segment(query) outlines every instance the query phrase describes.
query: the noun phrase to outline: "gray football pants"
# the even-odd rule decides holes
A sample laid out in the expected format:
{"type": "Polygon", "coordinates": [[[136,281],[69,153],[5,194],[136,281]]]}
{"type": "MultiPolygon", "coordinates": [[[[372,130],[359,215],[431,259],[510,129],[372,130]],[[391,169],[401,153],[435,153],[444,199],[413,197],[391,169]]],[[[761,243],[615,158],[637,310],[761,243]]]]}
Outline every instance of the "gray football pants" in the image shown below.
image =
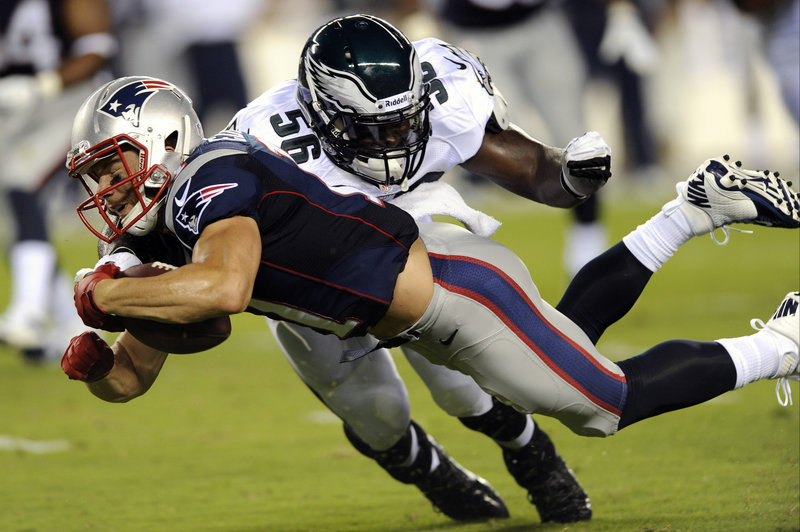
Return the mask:
{"type": "Polygon", "coordinates": [[[418,338],[410,346],[434,363],[445,365],[472,377],[482,389],[523,412],[548,415],[558,419],[576,433],[589,436],[605,436],[615,433],[627,393],[626,379],[618,366],[600,354],[584,332],[574,323],[542,299],[524,264],[512,251],[497,242],[477,236],[458,226],[434,222],[420,224],[420,234],[429,253],[435,283],[433,299],[424,315],[407,333],[418,338]]]}

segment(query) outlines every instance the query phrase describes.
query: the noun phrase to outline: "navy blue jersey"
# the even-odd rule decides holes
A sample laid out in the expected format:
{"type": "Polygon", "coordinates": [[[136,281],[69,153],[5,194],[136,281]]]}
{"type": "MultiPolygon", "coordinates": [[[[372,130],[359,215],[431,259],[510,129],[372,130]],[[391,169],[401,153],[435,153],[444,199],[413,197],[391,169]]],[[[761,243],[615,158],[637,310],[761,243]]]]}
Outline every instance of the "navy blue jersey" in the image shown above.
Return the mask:
{"type": "Polygon", "coordinates": [[[418,230],[410,215],[398,208],[355,192],[347,194],[335,193],[316,177],[303,171],[289,158],[271,151],[253,137],[236,132],[224,132],[198,147],[176,178],[166,203],[166,224],[189,253],[205,227],[218,220],[238,216],[254,218],[260,230],[262,243],[261,262],[248,311],[298,323],[344,338],[363,334],[383,317],[391,302],[397,277],[404,268],[410,246],[418,238],[418,230]]]}

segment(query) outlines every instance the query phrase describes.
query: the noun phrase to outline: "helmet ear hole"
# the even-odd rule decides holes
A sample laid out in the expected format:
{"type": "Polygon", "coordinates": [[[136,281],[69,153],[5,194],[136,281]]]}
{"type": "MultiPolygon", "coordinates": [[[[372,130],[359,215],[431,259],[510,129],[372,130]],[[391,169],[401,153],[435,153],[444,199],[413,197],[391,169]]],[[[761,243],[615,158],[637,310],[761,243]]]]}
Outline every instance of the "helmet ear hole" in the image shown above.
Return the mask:
{"type": "Polygon", "coordinates": [[[177,130],[171,133],[166,137],[165,142],[165,149],[168,151],[172,151],[176,150],[179,134],[177,130]]]}

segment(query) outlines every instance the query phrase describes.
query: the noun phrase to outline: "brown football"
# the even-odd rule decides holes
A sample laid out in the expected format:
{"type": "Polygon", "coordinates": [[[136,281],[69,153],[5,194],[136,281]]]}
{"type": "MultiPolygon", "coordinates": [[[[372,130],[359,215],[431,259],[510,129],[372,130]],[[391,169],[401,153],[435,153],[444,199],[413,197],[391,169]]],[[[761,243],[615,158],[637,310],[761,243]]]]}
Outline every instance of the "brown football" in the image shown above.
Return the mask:
{"type": "MultiPolygon", "coordinates": [[[[231,330],[231,322],[228,316],[206,319],[200,322],[184,324],[174,324],[136,318],[123,318],[124,324],[129,333],[143,343],[155,349],[174,354],[184,354],[195,353],[212,348],[220,344],[229,337],[231,330]]],[[[149,277],[163,274],[177,267],[159,262],[152,262],[131,267],[121,272],[116,277],[149,277]]]]}

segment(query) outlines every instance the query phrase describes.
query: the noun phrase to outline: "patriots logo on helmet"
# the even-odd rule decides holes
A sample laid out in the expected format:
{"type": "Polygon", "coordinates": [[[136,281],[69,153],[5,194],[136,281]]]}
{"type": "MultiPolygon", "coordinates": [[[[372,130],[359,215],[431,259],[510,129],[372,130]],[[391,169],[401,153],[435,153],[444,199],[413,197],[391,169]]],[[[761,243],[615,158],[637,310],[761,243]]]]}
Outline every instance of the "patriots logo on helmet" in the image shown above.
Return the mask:
{"type": "Polygon", "coordinates": [[[147,100],[159,90],[172,90],[174,87],[170,84],[160,80],[151,79],[136,81],[128,84],[115,91],[100,108],[99,111],[115,118],[122,118],[132,123],[135,127],[139,127],[139,118],[142,107],[147,100]]]}

